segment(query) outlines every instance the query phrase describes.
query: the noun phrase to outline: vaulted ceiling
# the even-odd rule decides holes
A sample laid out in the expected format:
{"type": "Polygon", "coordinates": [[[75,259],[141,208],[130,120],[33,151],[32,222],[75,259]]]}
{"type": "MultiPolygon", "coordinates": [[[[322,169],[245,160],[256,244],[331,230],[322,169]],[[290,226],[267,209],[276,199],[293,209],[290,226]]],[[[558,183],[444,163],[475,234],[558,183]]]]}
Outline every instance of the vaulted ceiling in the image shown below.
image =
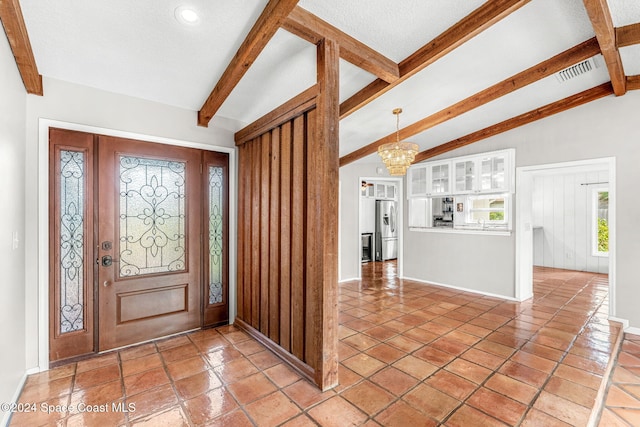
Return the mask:
{"type": "MultiPolygon", "coordinates": [[[[315,84],[316,47],[312,44],[314,25],[308,24],[312,14],[324,21],[320,28],[353,38],[360,56],[341,55],[340,84],[341,115],[340,130],[340,153],[343,164],[362,159],[369,160],[377,144],[395,137],[394,107],[404,108],[400,118],[401,136],[419,144],[422,151],[448,143],[450,147],[474,141],[494,132],[521,125],[536,118],[615,92],[619,95],[640,85],[640,2],[636,0],[421,0],[300,0],[290,17],[278,23],[271,38],[255,60],[227,96],[218,97],[215,114],[235,121],[238,130],[315,84]],[[590,70],[563,81],[557,72],[587,60],[590,70]],[[592,89],[611,81],[613,85],[592,89]]],[[[38,71],[43,76],[194,110],[199,112],[266,7],[275,7],[277,1],[137,0],[19,0],[38,71]],[[185,26],[175,18],[175,10],[186,5],[198,11],[199,23],[185,26]]],[[[426,158],[442,150],[426,151],[421,158],[426,158]]],[[[0,0],[3,7],[18,0],[0,0]]],[[[251,64],[242,56],[240,67],[251,64]]]]}

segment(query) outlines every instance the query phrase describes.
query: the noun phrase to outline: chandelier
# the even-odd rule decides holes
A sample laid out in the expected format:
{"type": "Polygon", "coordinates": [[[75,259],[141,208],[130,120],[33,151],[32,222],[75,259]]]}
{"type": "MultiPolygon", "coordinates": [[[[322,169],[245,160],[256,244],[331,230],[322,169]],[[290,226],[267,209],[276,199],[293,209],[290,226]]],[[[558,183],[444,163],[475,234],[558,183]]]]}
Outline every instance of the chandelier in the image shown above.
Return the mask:
{"type": "Polygon", "coordinates": [[[399,116],[402,111],[401,107],[393,110],[393,114],[396,115],[396,141],[394,142],[384,144],[378,147],[378,153],[381,157],[391,176],[402,176],[406,174],[406,170],[414,160],[419,148],[417,144],[409,142],[400,142],[399,133],[399,116]]]}

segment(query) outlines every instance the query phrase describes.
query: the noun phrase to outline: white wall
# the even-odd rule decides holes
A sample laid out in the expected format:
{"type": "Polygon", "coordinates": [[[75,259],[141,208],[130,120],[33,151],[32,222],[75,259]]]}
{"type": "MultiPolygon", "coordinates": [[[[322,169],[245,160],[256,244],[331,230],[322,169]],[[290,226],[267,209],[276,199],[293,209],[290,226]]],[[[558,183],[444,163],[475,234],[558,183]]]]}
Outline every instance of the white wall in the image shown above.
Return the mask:
{"type": "Polygon", "coordinates": [[[594,184],[608,181],[608,171],[570,172],[565,171],[549,175],[538,175],[533,178],[533,224],[540,228],[535,228],[533,233],[534,255],[534,265],[572,270],[608,273],[608,257],[592,255],[593,235],[593,190],[597,188],[606,188],[607,184],[594,184]]]}
{"type": "MultiPolygon", "coordinates": [[[[640,107],[640,91],[632,91],[621,97],[610,96],[443,155],[441,159],[508,148],[516,148],[516,165],[520,167],[598,158],[616,157],[616,222],[617,226],[616,245],[616,299],[613,312],[616,317],[629,320],[632,327],[640,327],[640,311],[636,308],[640,297],[640,288],[637,284],[637,261],[640,257],[640,227],[638,223],[640,201],[637,196],[637,184],[640,180],[640,150],[637,145],[640,140],[640,125],[637,118],[640,107]]],[[[409,232],[405,230],[405,254],[404,275],[451,284],[464,283],[464,287],[511,297],[515,296],[515,233],[509,237],[458,236],[444,235],[436,237],[431,233],[409,232]],[[440,250],[444,245],[456,254],[453,258],[450,253],[440,250]]]]}
{"type": "Polygon", "coordinates": [[[39,262],[38,243],[47,238],[45,234],[40,235],[38,229],[39,195],[39,175],[47,173],[46,169],[38,171],[36,166],[40,155],[39,138],[39,119],[49,119],[95,127],[134,133],[143,135],[212,145],[234,147],[233,132],[222,127],[230,127],[232,123],[219,121],[217,127],[215,121],[207,128],[196,126],[196,112],[178,108],[51,79],[44,79],[44,97],[29,97],[27,101],[26,146],[26,156],[30,163],[30,169],[26,179],[26,222],[32,226],[28,227],[25,238],[26,254],[29,264],[26,273],[26,357],[28,369],[38,366],[38,345],[39,323],[38,293],[39,275],[37,267],[39,262]]]}
{"type": "MultiPolygon", "coordinates": [[[[25,145],[26,93],[7,39],[4,32],[0,30],[0,180],[3,184],[0,193],[0,204],[2,211],[0,218],[0,269],[2,276],[0,283],[0,325],[2,325],[2,349],[0,353],[0,402],[11,402],[19,387],[26,370],[25,359],[25,254],[24,247],[25,225],[25,195],[24,186],[25,174],[29,173],[25,160],[25,145]],[[18,247],[14,249],[13,238],[15,232],[19,241],[18,247]]],[[[6,418],[7,414],[0,412],[0,425],[6,418]]]]}

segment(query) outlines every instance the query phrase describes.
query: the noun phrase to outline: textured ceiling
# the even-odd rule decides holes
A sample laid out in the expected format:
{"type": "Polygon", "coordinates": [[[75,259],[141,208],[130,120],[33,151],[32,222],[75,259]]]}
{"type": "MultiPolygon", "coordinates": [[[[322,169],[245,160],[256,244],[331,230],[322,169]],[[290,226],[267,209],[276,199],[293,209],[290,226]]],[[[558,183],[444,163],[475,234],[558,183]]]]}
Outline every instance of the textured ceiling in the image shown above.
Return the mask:
{"type": "MultiPolygon", "coordinates": [[[[267,2],[263,0],[222,1],[192,0],[60,0],[54,1],[20,0],[39,70],[44,76],[194,110],[199,110],[267,2]],[[196,26],[181,26],[174,17],[174,10],[180,5],[190,5],[199,12],[202,21],[196,26]]],[[[396,124],[392,109],[402,106],[401,128],[420,120],[594,36],[594,32],[581,0],[534,0],[413,77],[340,122],[340,154],[344,155],[393,132],[396,124]]],[[[301,0],[299,5],[396,62],[401,61],[484,3],[479,0],[322,0],[301,0]]],[[[315,83],[315,47],[284,30],[279,30],[216,114],[238,124],[236,130],[258,118],[315,83]]],[[[609,80],[602,58],[598,56],[599,68],[562,84],[552,76],[410,138],[426,149],[592,87],[609,80]]],[[[344,101],[376,78],[372,75],[342,60],[340,66],[340,99],[344,101]]],[[[608,0],[614,22],[618,26],[640,22],[640,0],[608,0]]],[[[640,74],[640,45],[620,49],[626,75],[640,74]]]]}

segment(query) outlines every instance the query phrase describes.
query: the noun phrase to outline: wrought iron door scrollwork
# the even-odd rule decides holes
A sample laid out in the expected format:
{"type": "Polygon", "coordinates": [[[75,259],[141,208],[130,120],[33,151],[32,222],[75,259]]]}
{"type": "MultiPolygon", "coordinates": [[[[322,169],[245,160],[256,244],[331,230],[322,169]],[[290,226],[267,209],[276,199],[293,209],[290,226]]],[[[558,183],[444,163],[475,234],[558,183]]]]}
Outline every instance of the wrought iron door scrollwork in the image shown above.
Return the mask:
{"type": "Polygon", "coordinates": [[[121,156],[120,161],[120,257],[119,273],[120,277],[136,276],[146,274],[163,273],[186,270],[185,252],[186,242],[186,203],[185,163],[136,157],[121,156]]]}

